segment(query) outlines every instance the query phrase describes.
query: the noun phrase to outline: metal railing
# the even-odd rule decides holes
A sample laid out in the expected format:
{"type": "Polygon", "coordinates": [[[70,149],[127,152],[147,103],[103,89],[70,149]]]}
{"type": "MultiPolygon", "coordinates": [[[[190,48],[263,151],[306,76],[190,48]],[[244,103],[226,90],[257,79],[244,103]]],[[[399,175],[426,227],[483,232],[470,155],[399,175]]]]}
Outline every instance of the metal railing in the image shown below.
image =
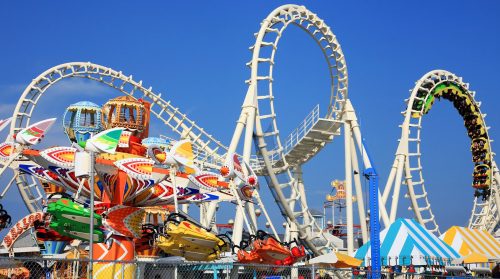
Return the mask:
{"type": "MultiPolygon", "coordinates": [[[[185,262],[180,257],[164,258],[145,258],[134,261],[93,261],[93,275],[88,274],[89,261],[85,259],[76,260],[72,259],[32,257],[28,258],[0,258],[0,278],[45,278],[73,279],[94,278],[115,278],[130,279],[134,278],[169,279],[173,278],[180,279],[187,278],[208,279],[314,279],[349,278],[369,278],[370,274],[369,270],[359,269],[341,269],[315,265],[280,266],[274,265],[251,265],[228,262],[220,263],[207,263],[185,262]]],[[[392,270],[384,269],[377,278],[477,278],[470,274],[448,274],[444,272],[444,268],[439,269],[433,268],[417,267],[417,271],[409,272],[403,266],[402,270],[392,270]]],[[[492,278],[481,274],[476,274],[477,277],[492,278]]]]}
{"type": "MultiPolygon", "coordinates": [[[[303,139],[319,120],[319,103],[313,109],[297,127],[290,134],[286,139],[284,143],[283,152],[285,156],[303,139]]],[[[208,154],[201,148],[195,144],[193,144],[193,152],[197,163],[211,167],[219,165],[219,157],[214,156],[214,154],[208,154]]],[[[250,159],[250,165],[256,170],[260,169],[264,167],[264,163],[262,158],[256,155],[252,155],[250,159]]],[[[270,151],[271,156],[270,159],[272,165],[281,160],[281,153],[277,148],[270,151]]],[[[159,136],[169,141],[176,141],[173,138],[163,135],[159,136]]]]}
{"type": "MultiPolygon", "coordinates": [[[[281,160],[281,153],[285,156],[296,146],[302,141],[311,130],[314,126],[319,120],[319,104],[317,104],[312,110],[298,126],[291,132],[289,136],[285,139],[283,147],[283,152],[280,153],[278,149],[274,149],[268,152],[273,155],[271,155],[270,160],[272,165],[281,160]]],[[[259,169],[264,167],[264,162],[262,158],[258,156],[254,155],[251,158],[251,166],[255,169],[259,169]]]]}
{"type": "Polygon", "coordinates": [[[294,147],[300,143],[300,142],[309,132],[319,120],[319,103],[313,109],[306,117],[298,127],[293,131],[290,134],[285,141],[284,150],[284,154],[289,153],[294,147]]]}

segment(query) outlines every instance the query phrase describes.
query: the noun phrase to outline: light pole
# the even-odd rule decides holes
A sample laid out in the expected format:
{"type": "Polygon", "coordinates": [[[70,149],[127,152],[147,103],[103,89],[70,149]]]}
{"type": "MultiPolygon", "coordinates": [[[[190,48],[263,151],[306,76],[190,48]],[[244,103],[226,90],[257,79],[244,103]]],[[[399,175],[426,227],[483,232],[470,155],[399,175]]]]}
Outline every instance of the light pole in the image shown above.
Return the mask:
{"type": "Polygon", "coordinates": [[[92,151],[89,152],[90,158],[89,183],[90,193],[90,230],[89,253],[89,279],[93,278],[93,246],[94,242],[93,239],[94,233],[93,235],[94,227],[94,197],[95,169],[95,153],[92,151]]]}
{"type": "Polygon", "coordinates": [[[331,202],[332,216],[332,226],[335,226],[335,202],[333,201],[331,202]]]}
{"type": "Polygon", "coordinates": [[[171,164],[169,174],[172,185],[174,198],[174,212],[176,213],[180,212],[178,210],[178,194],[176,182],[176,177],[177,167],[175,164],[171,164]]]}
{"type": "Polygon", "coordinates": [[[88,181],[90,193],[90,205],[89,212],[90,210],[89,245],[89,278],[93,278],[93,260],[94,228],[94,199],[95,167],[96,153],[107,153],[114,154],[118,145],[123,128],[115,128],[106,130],[95,135],[85,142],[80,143],[82,150],[75,153],[75,176],[79,178],[84,178],[88,177],[88,181]]]}

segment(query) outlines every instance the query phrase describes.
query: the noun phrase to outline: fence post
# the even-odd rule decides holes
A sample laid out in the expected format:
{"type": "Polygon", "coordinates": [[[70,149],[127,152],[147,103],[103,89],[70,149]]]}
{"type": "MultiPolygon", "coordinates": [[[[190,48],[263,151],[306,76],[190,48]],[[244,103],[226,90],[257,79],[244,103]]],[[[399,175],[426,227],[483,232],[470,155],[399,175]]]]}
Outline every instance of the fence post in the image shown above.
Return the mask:
{"type": "Polygon", "coordinates": [[[311,267],[311,279],[314,279],[315,277],[315,267],[313,264],[311,267]]]}
{"type": "Polygon", "coordinates": [[[253,279],[257,279],[257,273],[255,269],[253,269],[253,279]]]}
{"type": "Polygon", "coordinates": [[[213,271],[213,279],[218,279],[218,270],[216,266],[215,265],[212,267],[213,271]]]}
{"type": "Polygon", "coordinates": [[[44,260],[43,263],[44,267],[43,269],[45,274],[45,278],[48,279],[52,278],[51,277],[51,276],[48,266],[47,260],[44,260]]]}
{"type": "Polygon", "coordinates": [[[136,267],[136,273],[135,278],[138,279],[142,276],[140,276],[141,267],[139,263],[139,261],[138,263],[136,259],[135,263],[136,267]]]}
{"type": "Polygon", "coordinates": [[[290,272],[290,278],[298,278],[298,273],[299,275],[298,269],[297,267],[293,267],[292,265],[290,272]]]}
{"type": "Polygon", "coordinates": [[[230,279],[238,279],[239,275],[238,272],[239,274],[239,266],[237,265],[233,265],[233,267],[230,274],[230,279]]]}

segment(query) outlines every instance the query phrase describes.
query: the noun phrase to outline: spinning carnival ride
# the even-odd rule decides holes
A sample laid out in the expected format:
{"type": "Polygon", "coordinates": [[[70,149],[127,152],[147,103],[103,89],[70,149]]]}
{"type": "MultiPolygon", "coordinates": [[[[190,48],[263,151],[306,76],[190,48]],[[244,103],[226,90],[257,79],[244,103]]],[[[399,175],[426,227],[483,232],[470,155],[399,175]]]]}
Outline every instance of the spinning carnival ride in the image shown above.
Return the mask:
{"type": "MultiPolygon", "coordinates": [[[[32,149],[43,137],[56,119],[44,120],[28,126],[12,136],[13,141],[1,144],[2,158],[4,162],[17,160],[16,170],[19,174],[28,175],[48,185],[45,189],[48,195],[46,212],[36,212],[9,231],[2,243],[8,250],[23,232],[18,230],[19,225],[25,230],[35,226],[37,239],[46,245],[41,254],[60,254],[71,240],[90,241],[90,258],[110,260],[134,260],[136,253],[135,246],[139,246],[138,255],[158,256],[156,245],[170,255],[181,255],[188,259],[209,260],[214,253],[216,259],[223,247],[228,246],[226,242],[190,220],[183,220],[171,226],[169,217],[164,223],[144,223],[148,209],[143,207],[152,206],[167,213],[178,210],[178,203],[196,203],[225,199],[232,200],[231,196],[223,192],[228,186],[218,174],[200,170],[194,165],[191,144],[187,139],[170,144],[158,138],[148,138],[150,104],[126,95],[108,101],[102,108],[90,102],[79,102],[68,107],[63,122],[67,135],[72,143],[71,147],[60,146],[41,150],[32,149]],[[187,242],[201,242],[210,250],[202,257],[192,258],[187,242]],[[158,245],[151,244],[148,250],[141,246],[141,238],[150,237],[152,227],[153,233],[152,241],[157,241],[158,245]],[[174,244],[166,247],[161,243],[170,241],[179,231],[183,231],[174,244]],[[179,229],[180,225],[188,227],[188,231],[179,229]],[[174,209],[164,207],[173,204],[174,209]]],[[[136,266],[132,264],[109,264],[95,263],[94,275],[98,277],[109,269],[123,269],[126,276],[132,276],[136,266]]],[[[234,191],[240,193],[239,183],[234,191]]]]}
{"type": "MultiPolygon", "coordinates": [[[[19,236],[35,225],[40,239],[62,251],[60,244],[47,241],[90,240],[90,216],[94,216],[94,258],[130,260],[137,255],[157,255],[160,248],[173,255],[181,255],[194,260],[215,260],[231,243],[240,261],[291,264],[304,256],[301,244],[314,254],[324,254],[331,250],[344,248],[341,240],[323,230],[310,213],[301,166],[312,158],[343,129],[345,148],[345,186],[347,221],[347,251],[352,254],[354,247],[353,196],[357,201],[361,232],[364,243],[368,240],[366,213],[360,176],[359,160],[365,170],[373,167],[366,151],[354,108],[347,97],[348,76],[345,58],[336,37],[324,21],[302,6],[284,5],[271,12],[263,22],[252,47],[252,60],[247,64],[251,70],[246,96],[230,145],[225,146],[157,93],[118,71],[91,63],[67,63],[51,68],[32,81],[22,94],[14,111],[8,137],[0,149],[2,157],[0,175],[10,167],[14,174],[1,196],[15,183],[31,214],[15,224],[2,244],[9,249],[19,236]],[[284,32],[292,24],[305,31],[317,43],[325,58],[329,72],[331,89],[327,112],[321,118],[318,106],[288,138],[281,139],[274,104],[276,97],[273,91],[275,57],[279,42],[284,32]],[[103,107],[89,102],[76,103],[67,108],[63,123],[73,146],[48,148],[40,151],[33,149],[54,120],[31,123],[37,103],[51,86],[66,78],[82,78],[95,81],[121,92],[124,96],[109,100],[103,107]],[[261,199],[256,175],[264,177],[286,221],[285,239],[280,239],[261,199]],[[237,208],[231,240],[210,232],[219,202],[233,202],[237,208]],[[149,136],[150,113],[182,138],[175,142],[149,136]],[[182,214],[178,215],[179,204],[200,203],[200,220],[196,221],[182,214]],[[260,208],[271,227],[271,236],[259,231],[255,213],[255,206],[260,208]],[[261,248],[278,251],[279,257],[266,260],[261,248]],[[52,195],[63,191],[72,194],[58,200],[52,195]],[[182,236],[198,236],[201,241],[187,242],[182,236]],[[243,240],[243,227],[252,237],[243,240]],[[163,216],[154,222],[149,222],[151,215],[163,216]],[[243,141],[241,154],[237,154],[239,142],[243,141]],[[88,164],[79,165],[77,157],[88,164]],[[41,211],[48,203],[47,214],[41,211]],[[105,237],[104,231],[111,232],[109,237],[105,237]],[[124,251],[110,251],[119,247],[124,251]]],[[[493,231],[499,224],[498,170],[494,161],[486,126],[473,92],[457,77],[445,71],[433,71],[419,80],[410,98],[395,162],[383,193],[379,193],[381,201],[380,212],[385,226],[396,219],[401,182],[406,181],[416,220],[436,232],[440,232],[427,198],[420,160],[420,133],[422,116],[429,111],[435,98],[446,98],[453,102],[464,119],[472,144],[473,160],[475,164],[473,187],[477,189],[470,226],[493,231]],[[390,191],[394,191],[390,212],[386,207],[390,191]]],[[[96,265],[96,277],[103,267],[96,265]]]]}

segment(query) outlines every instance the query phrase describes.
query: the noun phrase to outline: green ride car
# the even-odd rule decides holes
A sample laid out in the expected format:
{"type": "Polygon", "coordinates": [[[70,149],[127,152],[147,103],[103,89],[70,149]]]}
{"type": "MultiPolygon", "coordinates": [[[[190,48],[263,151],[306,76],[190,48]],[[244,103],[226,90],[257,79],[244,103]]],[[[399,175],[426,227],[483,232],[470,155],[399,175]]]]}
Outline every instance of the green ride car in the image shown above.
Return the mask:
{"type": "MultiPolygon", "coordinates": [[[[63,198],[48,204],[47,211],[52,216],[49,227],[61,234],[72,238],[86,241],[90,240],[90,218],[91,214],[90,210],[77,203],[74,202],[67,198],[63,198]]],[[[93,213],[94,220],[93,241],[97,243],[104,241],[104,234],[99,228],[102,224],[102,218],[100,215],[93,213]]]]}

